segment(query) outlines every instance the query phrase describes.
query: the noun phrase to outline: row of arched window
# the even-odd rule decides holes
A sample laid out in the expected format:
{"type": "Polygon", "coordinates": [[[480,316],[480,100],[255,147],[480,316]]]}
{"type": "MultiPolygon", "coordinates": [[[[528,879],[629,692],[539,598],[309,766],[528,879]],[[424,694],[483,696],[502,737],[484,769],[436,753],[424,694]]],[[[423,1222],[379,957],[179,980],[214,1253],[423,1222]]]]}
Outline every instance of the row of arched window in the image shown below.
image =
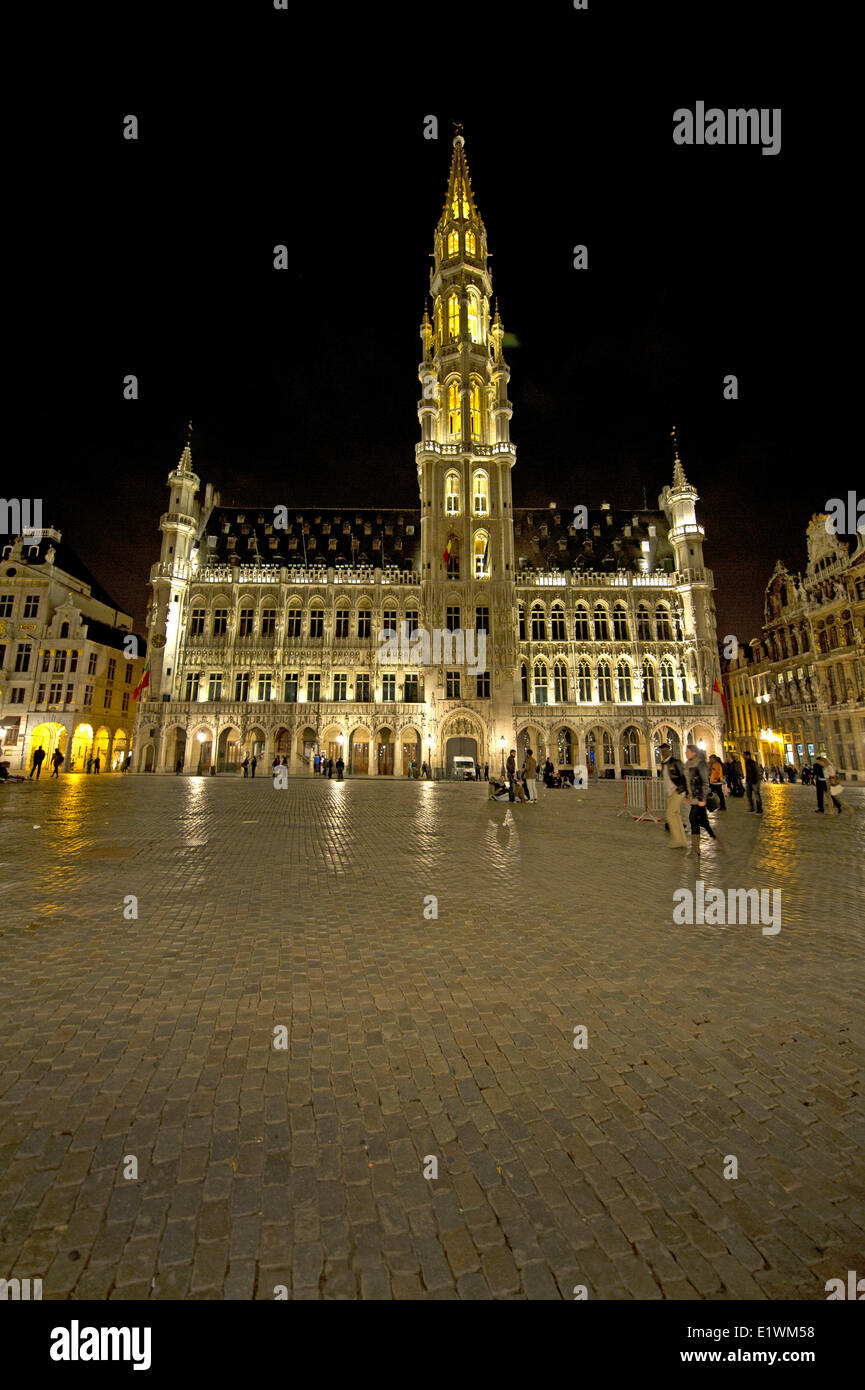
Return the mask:
{"type": "MultiPolygon", "coordinates": [[[[458,228],[454,226],[449,229],[446,235],[437,237],[436,248],[439,259],[457,259],[460,254],[460,240],[458,228]]],[[[474,258],[478,253],[478,246],[476,234],[471,228],[466,228],[464,235],[464,255],[474,258]]]]}
{"type": "MultiPolygon", "coordinates": [[[[484,470],[474,470],[471,479],[471,507],[474,515],[485,516],[489,514],[490,507],[489,496],[489,476],[484,470]]],[[[444,506],[445,514],[450,517],[459,515],[462,511],[461,482],[459,472],[451,470],[445,475],[444,488],[444,506]]]]}
{"type": "MultiPolygon", "coordinates": [[[[434,314],[434,328],[437,345],[441,346],[447,343],[458,343],[461,339],[461,307],[459,294],[453,292],[448,295],[443,307],[442,299],[438,298],[435,303],[434,314]]],[[[466,292],[467,330],[469,341],[478,344],[485,344],[487,340],[488,318],[488,304],[476,289],[470,289],[466,292]]]]}
{"type": "Polygon", "coordinates": [[[540,704],[570,702],[572,698],[581,703],[634,703],[636,690],[645,703],[675,703],[688,700],[688,683],[681,670],[677,671],[671,659],[665,658],[658,664],[649,659],[635,672],[630,662],[625,659],[617,661],[614,672],[611,662],[604,660],[597,663],[594,671],[587,660],[580,660],[575,667],[572,697],[567,664],[562,659],[553,663],[551,675],[547,663],[542,660],[535,662],[530,675],[527,663],[521,663],[520,673],[522,702],[540,704]]]}
{"type": "MultiPolygon", "coordinates": [[[[588,603],[580,602],[575,607],[572,630],[574,639],[584,641],[632,641],[628,609],[624,603],[615,603],[611,609],[606,603],[598,601],[590,612],[588,603]]],[[[545,641],[568,641],[567,618],[563,605],[553,604],[548,617],[545,607],[539,602],[532,605],[527,618],[525,606],[521,604],[518,609],[518,640],[545,641]]],[[[647,604],[639,603],[635,616],[637,641],[665,641],[682,640],[681,618],[664,603],[657,604],[652,615],[647,604]]]]}

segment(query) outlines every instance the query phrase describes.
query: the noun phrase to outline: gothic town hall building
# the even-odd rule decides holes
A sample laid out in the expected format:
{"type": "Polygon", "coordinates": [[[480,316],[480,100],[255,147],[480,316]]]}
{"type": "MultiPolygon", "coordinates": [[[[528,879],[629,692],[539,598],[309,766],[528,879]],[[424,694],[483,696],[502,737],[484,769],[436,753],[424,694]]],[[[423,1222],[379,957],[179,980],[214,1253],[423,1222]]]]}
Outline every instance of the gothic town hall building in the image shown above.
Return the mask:
{"type": "Polygon", "coordinates": [[[444,207],[435,234],[429,313],[420,325],[420,441],[415,445],[419,498],[417,509],[334,507],[296,510],[265,502],[226,509],[209,483],[201,494],[188,444],[168,481],[170,503],[160,522],[162,553],[151,571],[152,599],[148,614],[150,684],[138,702],[134,768],[138,771],[232,772],[248,753],[269,769],[274,756],[285,757],[291,774],[309,771],[315,750],[345,761],[348,775],[402,775],[426,760],[435,774],[467,755],[497,771],[512,746],[600,776],[654,767],[658,742],[704,741],[709,752],[723,750],[723,709],[713,693],[717,654],[712,572],[705,567],[694,490],[677,455],[655,511],[618,512],[605,503],[585,514],[513,506],[512,477],[516,463],[501,319],[492,310],[486,232],[472,192],[462,135],[456,135],[444,207]]]}

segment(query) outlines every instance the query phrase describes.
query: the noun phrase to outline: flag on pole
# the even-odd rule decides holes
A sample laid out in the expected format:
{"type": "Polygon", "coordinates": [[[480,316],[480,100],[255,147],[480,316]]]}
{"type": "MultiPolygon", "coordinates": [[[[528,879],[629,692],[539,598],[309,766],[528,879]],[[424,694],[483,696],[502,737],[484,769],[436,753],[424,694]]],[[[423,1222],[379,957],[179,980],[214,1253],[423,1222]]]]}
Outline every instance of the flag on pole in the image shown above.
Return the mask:
{"type": "Polygon", "coordinates": [[[442,560],[447,567],[452,550],[453,535],[448,537],[442,560]]]}
{"type": "Polygon", "coordinates": [[[713,693],[720,695],[724,710],[726,713],[726,699],[724,693],[717,662],[717,659],[714,663],[714,671],[715,671],[713,687],[713,693]]]}
{"type": "Polygon", "coordinates": [[[150,680],[149,674],[150,670],[150,661],[148,658],[140,682],[132,694],[132,699],[137,700],[141,692],[149,686],[150,680]]]}
{"type": "Polygon", "coordinates": [[[489,549],[489,535],[487,535],[485,543],[485,550],[484,550],[482,566],[483,572],[486,572],[488,567],[489,549]]]}

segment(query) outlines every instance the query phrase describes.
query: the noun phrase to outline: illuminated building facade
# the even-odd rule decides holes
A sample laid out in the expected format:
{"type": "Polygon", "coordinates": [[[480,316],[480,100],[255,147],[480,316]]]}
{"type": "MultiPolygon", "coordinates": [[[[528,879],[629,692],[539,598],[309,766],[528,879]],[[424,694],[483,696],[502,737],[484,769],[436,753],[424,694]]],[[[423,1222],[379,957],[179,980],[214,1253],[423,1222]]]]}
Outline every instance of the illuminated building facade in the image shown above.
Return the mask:
{"type": "Polygon", "coordinates": [[[765,620],[760,637],[751,642],[753,661],[746,669],[756,712],[758,756],[764,764],[799,768],[819,754],[827,755],[843,779],[853,781],[865,779],[865,537],[861,531],[848,543],[827,527],[827,516],[815,514],[807,529],[808,560],[804,574],[791,575],[779,561],[765,591],[765,620]]]}
{"type": "Polygon", "coordinates": [[[209,483],[202,494],[188,444],[169,479],[170,505],[160,522],[163,552],[151,572],[153,595],[148,617],[152,682],[139,711],[137,769],[202,771],[235,769],[246,753],[268,766],[285,755],[291,772],[306,771],[315,750],[344,759],[351,775],[404,775],[423,761],[445,771],[466,754],[496,770],[512,746],[611,777],[626,769],[651,769],[659,741],[704,741],[709,751],[721,750],[723,709],[713,693],[717,656],[712,574],[704,564],[694,490],[676,451],[672,478],[654,509],[514,508],[511,479],[515,464],[503,323],[493,305],[486,232],[472,192],[462,135],[456,135],[445,203],[435,234],[429,311],[420,323],[418,508],[288,507],[276,497],[263,506],[224,508],[209,483]],[[381,634],[400,633],[399,661],[384,658],[381,634]],[[460,660],[470,650],[484,662],[460,660]]]}
{"type": "Polygon", "coordinates": [[[41,777],[51,774],[50,759],[57,748],[64,754],[63,773],[86,771],[88,760],[98,757],[102,772],[117,771],[130,751],[134,716],[133,692],[141,678],[145,662],[142,639],[132,635],[132,616],[125,614],[93,578],[56,528],[46,527],[3,546],[0,568],[0,722],[3,758],[13,771],[30,770],[33,751],[41,746],[47,754],[41,777]]]}

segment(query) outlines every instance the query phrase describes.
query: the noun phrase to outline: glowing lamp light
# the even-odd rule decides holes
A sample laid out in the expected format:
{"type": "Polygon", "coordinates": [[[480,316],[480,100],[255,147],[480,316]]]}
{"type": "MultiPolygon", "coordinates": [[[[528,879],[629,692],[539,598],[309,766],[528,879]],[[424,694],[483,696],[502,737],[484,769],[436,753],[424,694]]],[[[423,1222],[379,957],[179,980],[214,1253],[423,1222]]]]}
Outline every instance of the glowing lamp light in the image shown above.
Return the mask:
{"type": "Polygon", "coordinates": [[[199,743],[204,743],[207,737],[204,732],[200,732],[197,736],[199,743]]]}

